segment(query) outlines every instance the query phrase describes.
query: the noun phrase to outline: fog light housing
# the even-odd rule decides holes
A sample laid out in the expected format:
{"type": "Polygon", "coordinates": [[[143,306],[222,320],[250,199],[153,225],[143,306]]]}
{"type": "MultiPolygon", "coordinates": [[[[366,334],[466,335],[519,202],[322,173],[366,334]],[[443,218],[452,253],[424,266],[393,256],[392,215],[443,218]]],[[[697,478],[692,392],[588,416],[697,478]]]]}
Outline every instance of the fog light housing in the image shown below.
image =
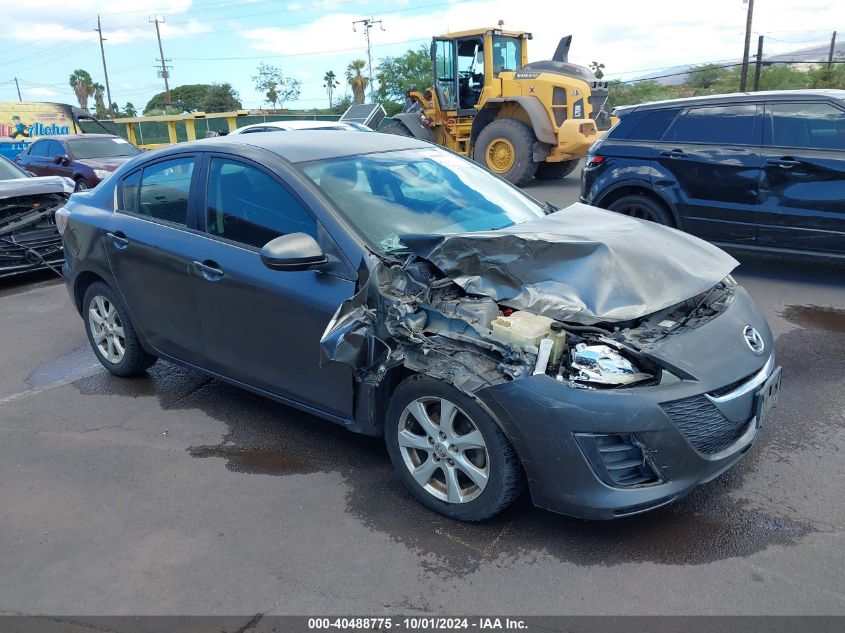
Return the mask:
{"type": "Polygon", "coordinates": [[[661,482],[661,478],[652,464],[640,441],[632,434],[609,434],[575,433],[575,439],[597,477],[608,486],[620,488],[629,488],[655,484],[661,482]]]}

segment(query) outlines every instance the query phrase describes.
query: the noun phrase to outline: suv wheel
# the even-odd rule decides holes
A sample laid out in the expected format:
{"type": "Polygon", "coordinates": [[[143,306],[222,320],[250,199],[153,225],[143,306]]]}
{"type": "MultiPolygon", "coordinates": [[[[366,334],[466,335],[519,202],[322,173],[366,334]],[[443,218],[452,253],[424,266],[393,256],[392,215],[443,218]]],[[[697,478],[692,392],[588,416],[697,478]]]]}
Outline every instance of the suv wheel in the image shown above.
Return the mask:
{"type": "Polygon", "coordinates": [[[94,282],[86,291],[83,301],[86,329],[90,345],[101,364],[111,373],[120,376],[131,376],[140,374],[155,363],[156,357],[145,352],[140,342],[124,305],[108,285],[101,282],[94,282]]]}
{"type": "Polygon", "coordinates": [[[421,503],[449,517],[466,521],[480,521],[493,516],[509,505],[522,492],[523,478],[521,465],[512,446],[502,431],[484,410],[471,398],[450,385],[430,377],[418,375],[407,379],[398,386],[391,399],[386,418],[385,429],[386,445],[392,462],[402,482],[421,503]]]}
{"type": "Polygon", "coordinates": [[[640,194],[636,194],[622,197],[610,204],[607,208],[612,211],[632,217],[650,221],[667,226],[675,226],[670,214],[663,204],[651,197],[640,194]]]}

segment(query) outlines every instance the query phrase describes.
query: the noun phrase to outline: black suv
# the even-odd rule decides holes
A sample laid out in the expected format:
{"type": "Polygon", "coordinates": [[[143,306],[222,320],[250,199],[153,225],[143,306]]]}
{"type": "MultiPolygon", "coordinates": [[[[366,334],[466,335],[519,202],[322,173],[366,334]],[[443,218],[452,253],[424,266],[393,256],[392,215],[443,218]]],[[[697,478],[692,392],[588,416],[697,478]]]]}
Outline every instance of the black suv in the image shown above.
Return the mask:
{"type": "Polygon", "coordinates": [[[672,226],[725,246],[845,256],[845,90],[797,90],[705,96],[643,104],[616,109],[620,122],[591,148],[582,177],[582,202],[672,226]]]}

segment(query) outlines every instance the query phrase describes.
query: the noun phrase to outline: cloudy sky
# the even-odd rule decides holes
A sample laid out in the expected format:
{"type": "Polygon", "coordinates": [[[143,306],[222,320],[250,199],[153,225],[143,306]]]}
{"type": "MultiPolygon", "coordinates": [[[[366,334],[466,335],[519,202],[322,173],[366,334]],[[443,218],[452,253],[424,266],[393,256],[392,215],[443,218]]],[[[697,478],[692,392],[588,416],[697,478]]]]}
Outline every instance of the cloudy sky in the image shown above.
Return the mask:
{"type": "MultiPolygon", "coordinates": [[[[137,0],[121,3],[109,0],[29,0],[3,12],[0,28],[0,101],[17,100],[14,78],[18,78],[23,99],[76,103],[67,79],[76,67],[88,70],[96,81],[104,83],[96,27],[97,13],[101,16],[113,100],[123,106],[128,100],[141,110],[149,98],[164,88],[154,69],[158,52],[151,16],[158,15],[167,21],[161,25],[165,56],[172,61],[171,86],[192,83],[230,82],[238,90],[245,107],[260,107],[263,97],[254,89],[251,78],[261,60],[282,67],[285,73],[302,80],[301,100],[287,106],[308,108],[328,105],[321,78],[328,69],[341,76],[350,59],[367,57],[363,33],[353,31],[351,22],[369,16],[382,20],[384,29],[371,31],[374,61],[429,42],[432,35],[456,30],[493,25],[502,18],[506,28],[533,32],[529,55],[532,60],[549,58],[562,34],[574,34],[570,58],[577,63],[603,62],[609,78],[627,79],[682,64],[733,60],[741,56],[745,22],[745,7],[742,0],[642,0],[605,0],[599,3],[579,3],[555,0],[137,0]],[[566,7],[576,8],[569,16],[566,7]]],[[[845,37],[845,3],[822,0],[756,0],[753,32],[767,37],[766,53],[781,53],[828,41],[835,28],[845,37]]]]}

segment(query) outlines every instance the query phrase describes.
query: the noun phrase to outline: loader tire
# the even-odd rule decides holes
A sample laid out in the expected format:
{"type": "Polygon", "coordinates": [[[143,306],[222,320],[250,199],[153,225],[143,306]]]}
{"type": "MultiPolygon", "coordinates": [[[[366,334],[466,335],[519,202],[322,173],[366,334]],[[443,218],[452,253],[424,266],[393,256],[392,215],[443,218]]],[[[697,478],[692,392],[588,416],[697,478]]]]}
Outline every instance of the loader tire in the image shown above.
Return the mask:
{"type": "Polygon", "coordinates": [[[534,176],[538,166],[533,160],[533,149],[536,138],[531,128],[523,122],[512,119],[499,119],[486,126],[479,135],[474,146],[473,159],[497,175],[518,186],[524,184],[534,176]]]}

